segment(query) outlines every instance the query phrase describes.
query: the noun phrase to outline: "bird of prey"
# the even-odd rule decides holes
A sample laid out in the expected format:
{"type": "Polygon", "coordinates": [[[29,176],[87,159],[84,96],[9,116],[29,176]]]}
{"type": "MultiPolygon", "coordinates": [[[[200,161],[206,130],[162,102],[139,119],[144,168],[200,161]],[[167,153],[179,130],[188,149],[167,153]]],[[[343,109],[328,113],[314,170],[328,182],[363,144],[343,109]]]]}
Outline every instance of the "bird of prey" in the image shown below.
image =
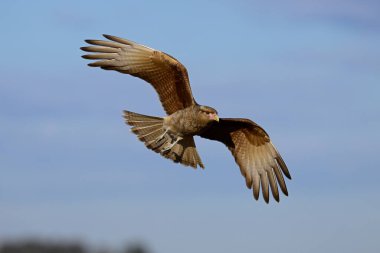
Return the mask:
{"type": "Polygon", "coordinates": [[[248,188],[253,190],[254,199],[258,200],[261,186],[263,198],[268,204],[270,189],[275,200],[279,202],[278,185],[284,194],[288,195],[287,189],[283,175],[290,179],[292,179],[285,163],[264,129],[254,122],[248,119],[238,118],[219,118],[217,111],[211,107],[198,104],[193,97],[187,70],[178,60],[168,54],[134,42],[129,40],[109,35],[103,35],[107,40],[84,40],[92,46],[81,47],[81,50],[92,53],[81,56],[86,59],[95,60],[87,65],[94,67],[99,67],[106,70],[113,70],[140,78],[151,84],[157,93],[167,115],[163,117],[156,117],[144,115],[124,110],[124,117],[127,124],[131,126],[131,131],[136,134],[139,140],[145,143],[146,147],[177,163],[196,168],[204,166],[197,151],[193,136],[197,135],[204,138],[221,142],[226,145],[232,154],[244,177],[248,188]]]}

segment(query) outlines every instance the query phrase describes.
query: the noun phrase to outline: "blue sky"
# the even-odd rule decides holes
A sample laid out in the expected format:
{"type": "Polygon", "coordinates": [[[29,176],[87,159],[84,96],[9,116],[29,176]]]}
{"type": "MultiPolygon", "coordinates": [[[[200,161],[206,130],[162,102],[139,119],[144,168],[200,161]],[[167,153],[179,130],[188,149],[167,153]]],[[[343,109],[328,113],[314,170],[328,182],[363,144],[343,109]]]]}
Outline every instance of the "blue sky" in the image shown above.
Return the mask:
{"type": "Polygon", "coordinates": [[[90,245],[120,247],[129,242],[142,241],[155,253],[189,252],[245,252],[254,251],[277,252],[379,252],[380,217],[379,180],[380,119],[380,5],[378,1],[342,1],[292,1],[272,1],[68,1],[0,1],[0,20],[2,53],[0,66],[0,240],[35,237],[45,239],[82,240],[90,245]],[[117,73],[87,67],[79,47],[84,46],[84,39],[99,39],[103,33],[124,37],[166,52],[180,60],[188,69],[194,95],[199,103],[216,107],[221,117],[247,117],[262,125],[267,131],[287,163],[293,177],[288,183],[289,197],[282,196],[280,204],[254,200],[228,150],[221,144],[197,138],[196,143],[206,170],[194,170],[174,164],[148,150],[130,133],[121,116],[123,108],[143,114],[160,116],[164,113],[152,88],[139,79],[117,73]]]}

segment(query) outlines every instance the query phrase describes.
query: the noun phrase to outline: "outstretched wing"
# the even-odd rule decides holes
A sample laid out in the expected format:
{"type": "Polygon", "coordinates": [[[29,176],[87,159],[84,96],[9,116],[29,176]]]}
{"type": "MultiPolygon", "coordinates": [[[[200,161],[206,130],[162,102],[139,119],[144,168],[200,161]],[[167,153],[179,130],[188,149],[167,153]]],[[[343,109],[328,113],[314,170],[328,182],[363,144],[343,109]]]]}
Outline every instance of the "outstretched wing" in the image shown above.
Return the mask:
{"type": "Polygon", "coordinates": [[[242,174],[246,180],[246,184],[249,189],[253,188],[253,194],[256,200],[259,198],[260,188],[261,187],[264,199],[268,203],[269,201],[269,186],[275,200],[279,202],[279,197],[278,184],[284,194],[288,196],[288,193],[283,175],[284,174],[287,178],[291,179],[288,169],[280,155],[270,140],[269,136],[260,126],[248,119],[227,119],[225,118],[214,124],[208,129],[200,135],[201,137],[222,142],[227,146],[232,153],[236,162],[239,166],[242,174]]]}
{"type": "Polygon", "coordinates": [[[186,69],[178,60],[167,54],[122,38],[108,35],[102,35],[110,41],[96,40],[86,40],[86,42],[95,46],[81,47],[82,51],[91,52],[95,53],[81,56],[86,59],[98,60],[87,65],[94,67],[100,67],[106,70],[115,70],[122,73],[129,74],[142,79],[148,82],[154,87],[167,114],[171,114],[179,110],[195,104],[192,94],[188,74],[186,69]]]}

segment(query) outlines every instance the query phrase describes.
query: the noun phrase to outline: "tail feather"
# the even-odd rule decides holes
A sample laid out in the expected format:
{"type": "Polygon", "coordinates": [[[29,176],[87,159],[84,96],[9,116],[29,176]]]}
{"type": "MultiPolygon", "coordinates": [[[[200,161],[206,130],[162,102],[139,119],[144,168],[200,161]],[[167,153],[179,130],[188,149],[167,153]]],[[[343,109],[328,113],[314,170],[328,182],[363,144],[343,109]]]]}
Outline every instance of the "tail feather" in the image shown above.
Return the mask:
{"type": "Polygon", "coordinates": [[[127,111],[124,111],[124,117],[128,125],[132,126],[131,130],[139,139],[141,141],[145,143],[146,147],[177,163],[180,163],[186,166],[190,166],[196,168],[198,165],[203,168],[205,168],[198,154],[193,137],[185,137],[172,147],[169,151],[163,152],[164,149],[173,142],[175,137],[171,134],[165,132],[163,125],[164,118],[148,116],[127,111]]]}
{"type": "Polygon", "coordinates": [[[173,160],[174,162],[178,162],[187,166],[190,166],[196,168],[198,164],[201,168],[205,168],[198,153],[196,149],[195,143],[193,137],[185,137],[185,138],[178,142],[165,156],[166,157],[173,160]]]}
{"type": "Polygon", "coordinates": [[[139,139],[143,141],[149,141],[155,139],[161,135],[162,134],[163,134],[162,124],[158,125],[156,125],[143,128],[139,127],[133,127],[132,130],[135,134],[138,134],[139,139]]]}
{"type": "MultiPolygon", "coordinates": [[[[124,116],[128,121],[129,122],[133,123],[136,122],[162,122],[163,120],[163,118],[151,116],[144,115],[132,112],[126,111],[124,111],[124,116]]],[[[135,124],[130,124],[133,125],[135,124]]]]}

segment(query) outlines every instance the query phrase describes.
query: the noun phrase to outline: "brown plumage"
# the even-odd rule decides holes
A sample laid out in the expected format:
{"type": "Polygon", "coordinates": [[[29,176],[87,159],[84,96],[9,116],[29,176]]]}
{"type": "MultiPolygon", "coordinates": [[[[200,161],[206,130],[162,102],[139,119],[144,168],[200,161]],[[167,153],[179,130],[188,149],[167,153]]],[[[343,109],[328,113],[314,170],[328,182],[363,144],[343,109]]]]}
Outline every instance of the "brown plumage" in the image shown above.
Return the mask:
{"type": "Polygon", "coordinates": [[[268,134],[260,126],[248,119],[236,119],[219,118],[216,110],[210,107],[198,105],[193,97],[186,68],[176,59],[167,54],[119,37],[104,35],[109,41],[97,40],[85,40],[93,46],[81,47],[84,51],[94,53],[81,56],[86,59],[98,60],[87,65],[94,67],[100,67],[106,70],[113,70],[138,77],[150,83],[157,92],[167,116],[162,118],[150,116],[124,111],[125,122],[130,125],[131,129],[148,148],[175,162],[188,166],[205,168],[197,152],[193,136],[197,135],[211,140],[215,140],[223,143],[228,147],[246,180],[246,184],[249,189],[253,189],[254,198],[258,200],[261,187],[264,200],[269,203],[269,188],[275,200],[279,201],[278,184],[284,194],[288,195],[287,189],[283,175],[290,179],[290,175],[286,165],[271,141],[268,134]]]}

